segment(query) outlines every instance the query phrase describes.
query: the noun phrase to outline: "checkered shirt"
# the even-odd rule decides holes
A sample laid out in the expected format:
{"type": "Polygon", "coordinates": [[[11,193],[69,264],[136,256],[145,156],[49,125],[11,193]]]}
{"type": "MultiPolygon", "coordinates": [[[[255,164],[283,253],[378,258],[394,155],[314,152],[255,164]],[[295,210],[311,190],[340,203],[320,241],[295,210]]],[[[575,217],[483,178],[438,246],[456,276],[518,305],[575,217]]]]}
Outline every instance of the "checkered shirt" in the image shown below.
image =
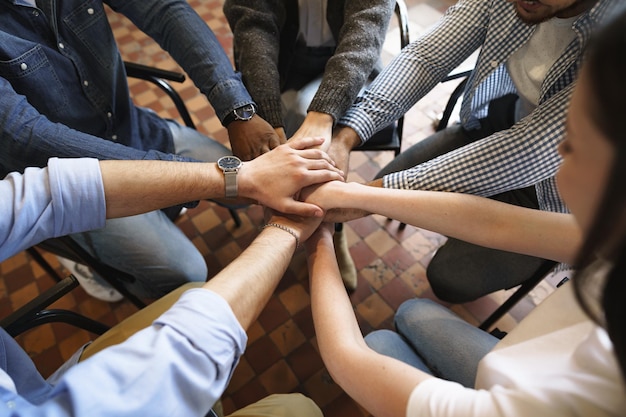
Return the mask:
{"type": "MultiPolygon", "coordinates": [[[[460,114],[462,126],[469,130],[480,126],[479,119],[487,115],[488,103],[494,99],[517,91],[504,65],[508,58],[530,39],[535,27],[524,24],[516,15],[514,5],[504,0],[461,0],[449,9],[435,27],[405,48],[376,79],[339,122],[354,129],[361,138],[370,138],[375,132],[406,113],[413,105],[479,48],[480,53],[464,94],[460,114]]],[[[561,161],[556,147],[564,135],[566,114],[576,75],[582,62],[584,48],[592,31],[607,17],[615,14],[618,8],[624,8],[623,0],[599,0],[592,9],[580,16],[573,24],[576,37],[551,67],[542,85],[538,108],[510,128],[407,170],[384,176],[384,187],[391,188],[449,191],[488,196],[515,189],[536,185],[540,209],[563,212],[567,211],[557,191],[554,175],[561,161]]]]}

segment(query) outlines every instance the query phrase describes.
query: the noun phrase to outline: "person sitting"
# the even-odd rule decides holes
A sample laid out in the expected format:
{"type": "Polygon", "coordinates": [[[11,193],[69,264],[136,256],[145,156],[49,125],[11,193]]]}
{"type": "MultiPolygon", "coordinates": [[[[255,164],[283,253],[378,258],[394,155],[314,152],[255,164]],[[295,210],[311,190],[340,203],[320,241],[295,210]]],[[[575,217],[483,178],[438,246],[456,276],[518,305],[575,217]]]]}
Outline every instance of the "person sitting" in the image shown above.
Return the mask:
{"type": "MultiPolygon", "coordinates": [[[[354,101],[364,85],[378,74],[380,55],[389,22],[393,11],[394,1],[386,0],[227,0],[224,4],[224,12],[233,33],[234,57],[237,69],[241,71],[244,83],[258,106],[258,112],[272,125],[281,141],[308,136],[326,138],[322,149],[329,149],[334,125],[354,101]]],[[[255,135],[249,136],[229,137],[233,153],[243,159],[252,159],[275,146],[270,136],[255,135]]],[[[346,236],[339,222],[335,236],[337,255],[345,285],[348,290],[354,290],[358,284],[356,268],[350,254],[346,236]]],[[[331,155],[334,160],[347,163],[338,167],[348,174],[347,158],[331,155]]]]}
{"type": "MultiPolygon", "coordinates": [[[[381,170],[373,184],[390,188],[460,192],[489,197],[521,206],[559,212],[568,211],[557,192],[554,175],[561,161],[555,146],[563,139],[566,110],[581,63],[585,46],[591,35],[610,17],[626,6],[625,2],[614,0],[536,0],[486,1],[460,0],[448,10],[433,27],[406,47],[380,74],[339,121],[333,144],[354,148],[407,111],[475,52],[479,54],[474,68],[468,79],[460,109],[460,122],[415,143],[381,170]]],[[[545,259],[477,246],[450,237],[437,251],[428,266],[426,275],[433,292],[442,300],[453,303],[464,303],[498,290],[512,288],[533,276],[545,263],[545,259]]],[[[329,153],[337,162],[339,153],[329,149],[329,153]]]]}
{"type": "MultiPolygon", "coordinates": [[[[263,132],[274,135],[272,127],[260,117],[250,114],[248,120],[234,118],[254,103],[214,33],[185,0],[150,0],[135,2],[120,0],[85,2],[81,0],[22,0],[0,2],[0,136],[3,142],[0,157],[0,177],[33,166],[43,167],[50,157],[89,157],[101,159],[154,159],[214,162],[231,152],[228,148],[195,130],[158,116],[154,111],[135,106],[130,96],[125,68],[108,20],[105,4],[128,18],[168,52],[207,98],[230,135],[242,135],[263,132]]],[[[136,280],[126,288],[139,298],[156,298],[189,281],[204,282],[207,278],[208,270],[203,256],[170,219],[177,211],[169,210],[110,220],[104,228],[70,236],[97,260],[133,276],[136,280]]],[[[99,277],[93,275],[85,268],[77,268],[66,262],[88,293],[108,301],[120,300],[121,296],[99,277]]]]}
{"type": "Polygon", "coordinates": [[[313,315],[320,353],[332,377],[346,392],[375,416],[486,416],[534,415],[551,416],[623,416],[626,409],[626,329],[623,324],[626,313],[626,196],[623,185],[626,174],[626,141],[620,116],[626,112],[625,60],[619,52],[626,48],[626,16],[624,12],[592,40],[569,107],[566,137],[558,149],[563,161],[556,178],[560,192],[572,214],[551,213],[511,205],[479,197],[453,193],[383,189],[357,184],[330,183],[319,187],[305,199],[327,210],[336,207],[358,208],[487,246],[574,264],[579,272],[538,306],[501,341],[464,321],[446,308],[429,300],[410,300],[401,305],[395,317],[396,331],[377,330],[363,339],[348,297],[342,291],[333,254],[331,232],[326,228],[307,241],[313,315]]]}
{"type": "MultiPolygon", "coordinates": [[[[187,284],[143,309],[80,350],[48,381],[43,379],[26,353],[4,330],[0,330],[0,415],[31,416],[205,416],[226,387],[246,346],[247,337],[245,331],[260,313],[284,273],[299,242],[304,242],[320,223],[323,212],[318,206],[293,200],[292,196],[304,187],[330,180],[343,180],[343,174],[321,150],[308,148],[321,145],[322,139],[305,138],[282,146],[240,167],[237,184],[240,196],[298,216],[288,217],[270,211],[269,222],[244,252],[208,282],[187,284]],[[283,182],[274,180],[279,175],[285,175],[283,182]]],[[[0,260],[46,238],[103,226],[107,218],[127,216],[200,199],[225,197],[227,188],[224,176],[216,164],[157,161],[98,160],[88,158],[62,159],[52,158],[46,168],[27,168],[23,174],[12,173],[0,182],[0,260]]],[[[255,415],[259,412],[268,412],[272,415],[321,417],[321,411],[311,400],[299,394],[269,396],[237,415],[255,415]]]]}

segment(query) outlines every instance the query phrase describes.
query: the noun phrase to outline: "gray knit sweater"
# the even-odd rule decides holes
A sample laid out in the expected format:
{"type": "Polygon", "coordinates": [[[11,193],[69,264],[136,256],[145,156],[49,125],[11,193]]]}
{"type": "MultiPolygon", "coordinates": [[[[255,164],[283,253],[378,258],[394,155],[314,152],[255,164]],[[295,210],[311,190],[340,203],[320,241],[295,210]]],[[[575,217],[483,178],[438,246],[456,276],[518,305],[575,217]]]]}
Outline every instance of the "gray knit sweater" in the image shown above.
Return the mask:
{"type": "MultiPolygon", "coordinates": [[[[235,63],[242,74],[245,85],[258,106],[259,114],[274,127],[283,126],[281,103],[281,86],[289,72],[298,33],[298,0],[225,0],[224,11],[234,35],[235,63]]],[[[378,60],[391,15],[395,4],[395,0],[329,0],[327,8],[327,21],[336,40],[336,51],[327,63],[322,82],[308,110],[330,114],[336,122],[354,101],[378,60]]]]}

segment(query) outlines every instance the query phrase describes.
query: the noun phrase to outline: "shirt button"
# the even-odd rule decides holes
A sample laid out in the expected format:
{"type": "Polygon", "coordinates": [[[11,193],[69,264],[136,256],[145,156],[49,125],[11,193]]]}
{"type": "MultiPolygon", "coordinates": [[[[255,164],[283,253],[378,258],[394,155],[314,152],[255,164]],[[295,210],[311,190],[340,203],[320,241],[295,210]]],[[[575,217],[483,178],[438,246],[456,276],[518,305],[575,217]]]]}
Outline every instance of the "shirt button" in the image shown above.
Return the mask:
{"type": "Polygon", "coordinates": [[[32,13],[33,16],[38,17],[39,15],[39,11],[37,10],[33,10],[32,13]]]}
{"type": "Polygon", "coordinates": [[[112,135],[112,140],[116,141],[118,137],[117,135],[112,135]]]}
{"type": "Polygon", "coordinates": [[[84,82],[83,80],[83,84],[86,88],[89,84],[89,83],[86,79],[84,82]]]}
{"type": "Polygon", "coordinates": [[[58,45],[60,49],[64,49],[65,47],[63,43],[59,43],[58,45]]]}
{"type": "Polygon", "coordinates": [[[89,15],[93,15],[94,14],[94,10],[93,8],[89,8],[88,7],[87,12],[89,15]]]}
{"type": "Polygon", "coordinates": [[[26,70],[28,67],[29,66],[25,63],[21,63],[20,66],[20,67],[22,70],[26,70]]]}
{"type": "Polygon", "coordinates": [[[107,112],[107,116],[109,119],[112,118],[112,113],[111,112],[107,112]]]}
{"type": "Polygon", "coordinates": [[[6,404],[8,408],[12,409],[15,408],[16,404],[14,401],[8,401],[6,404]]]}
{"type": "Polygon", "coordinates": [[[493,68],[497,68],[499,65],[500,64],[496,61],[491,61],[491,63],[490,63],[493,68]]]}

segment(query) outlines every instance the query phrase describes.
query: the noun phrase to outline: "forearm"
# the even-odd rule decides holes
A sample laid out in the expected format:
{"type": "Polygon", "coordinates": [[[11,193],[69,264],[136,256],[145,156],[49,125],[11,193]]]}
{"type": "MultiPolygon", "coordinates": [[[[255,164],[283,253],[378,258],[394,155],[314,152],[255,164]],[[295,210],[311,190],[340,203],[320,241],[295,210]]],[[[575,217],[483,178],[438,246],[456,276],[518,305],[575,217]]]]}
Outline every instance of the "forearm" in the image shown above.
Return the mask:
{"type": "Polygon", "coordinates": [[[117,11],[125,15],[140,29],[149,35],[166,51],[171,55],[210,102],[219,118],[223,120],[227,113],[238,107],[253,102],[244,86],[239,74],[235,72],[231,62],[212,30],[185,0],[151,0],[137,1],[111,0],[107,2],[117,11]]]}
{"type": "Polygon", "coordinates": [[[490,2],[468,1],[460,1],[447,11],[443,18],[427,34],[412,42],[393,59],[359,97],[356,102],[340,120],[339,124],[351,127],[357,132],[362,141],[368,140],[374,133],[405,114],[412,106],[429,92],[449,73],[456,68],[480,46],[484,37],[488,17],[485,11],[490,2]]]}
{"type": "Polygon", "coordinates": [[[147,212],[192,201],[213,198],[220,198],[224,196],[224,186],[223,175],[214,163],[204,163],[153,161],[101,161],[100,165],[106,200],[106,212],[107,218],[123,217],[147,212]]]}
{"type": "MultiPolygon", "coordinates": [[[[386,0],[348,0],[343,2],[343,22],[340,28],[333,27],[337,37],[337,43],[335,53],[329,59],[325,67],[322,80],[309,106],[308,111],[316,111],[331,115],[334,123],[341,117],[355,100],[360,90],[366,83],[380,57],[382,47],[393,10],[394,1],[386,0]]],[[[336,12],[337,7],[329,7],[329,15],[336,12]]]]}
{"type": "Polygon", "coordinates": [[[233,35],[235,60],[238,70],[241,71],[244,83],[258,106],[259,115],[265,119],[275,128],[283,125],[280,91],[280,78],[278,68],[280,41],[280,35],[284,21],[279,21],[278,16],[285,18],[284,2],[273,0],[227,0],[224,4],[224,13],[229,23],[233,35]]]}
{"type": "Polygon", "coordinates": [[[267,227],[261,231],[260,235],[250,244],[238,258],[221,271],[218,275],[207,282],[205,288],[210,289],[218,294],[226,300],[243,328],[247,329],[258,316],[266,304],[286,270],[296,248],[296,239],[287,232],[276,227],[267,227]]]}
{"type": "Polygon", "coordinates": [[[532,186],[555,175],[561,161],[556,148],[565,135],[563,120],[566,118],[567,106],[574,86],[570,85],[543,103],[530,114],[508,129],[503,130],[409,169],[387,175],[383,178],[385,187],[394,188],[460,192],[483,196],[492,196],[500,193],[532,186]]]}
{"type": "Polygon", "coordinates": [[[358,208],[365,211],[382,215],[402,222],[486,247],[533,255],[564,262],[572,261],[582,241],[581,232],[571,215],[528,209],[466,194],[407,190],[399,190],[371,187],[349,182],[332,196],[333,206],[341,208],[358,208]]]}
{"type": "Polygon", "coordinates": [[[405,364],[372,351],[365,343],[356,320],[352,306],[344,288],[338,268],[332,243],[331,234],[308,247],[309,255],[309,274],[311,285],[311,305],[316,334],[321,356],[333,379],[353,398],[376,416],[404,416],[409,395],[416,385],[430,376],[405,364]]]}

